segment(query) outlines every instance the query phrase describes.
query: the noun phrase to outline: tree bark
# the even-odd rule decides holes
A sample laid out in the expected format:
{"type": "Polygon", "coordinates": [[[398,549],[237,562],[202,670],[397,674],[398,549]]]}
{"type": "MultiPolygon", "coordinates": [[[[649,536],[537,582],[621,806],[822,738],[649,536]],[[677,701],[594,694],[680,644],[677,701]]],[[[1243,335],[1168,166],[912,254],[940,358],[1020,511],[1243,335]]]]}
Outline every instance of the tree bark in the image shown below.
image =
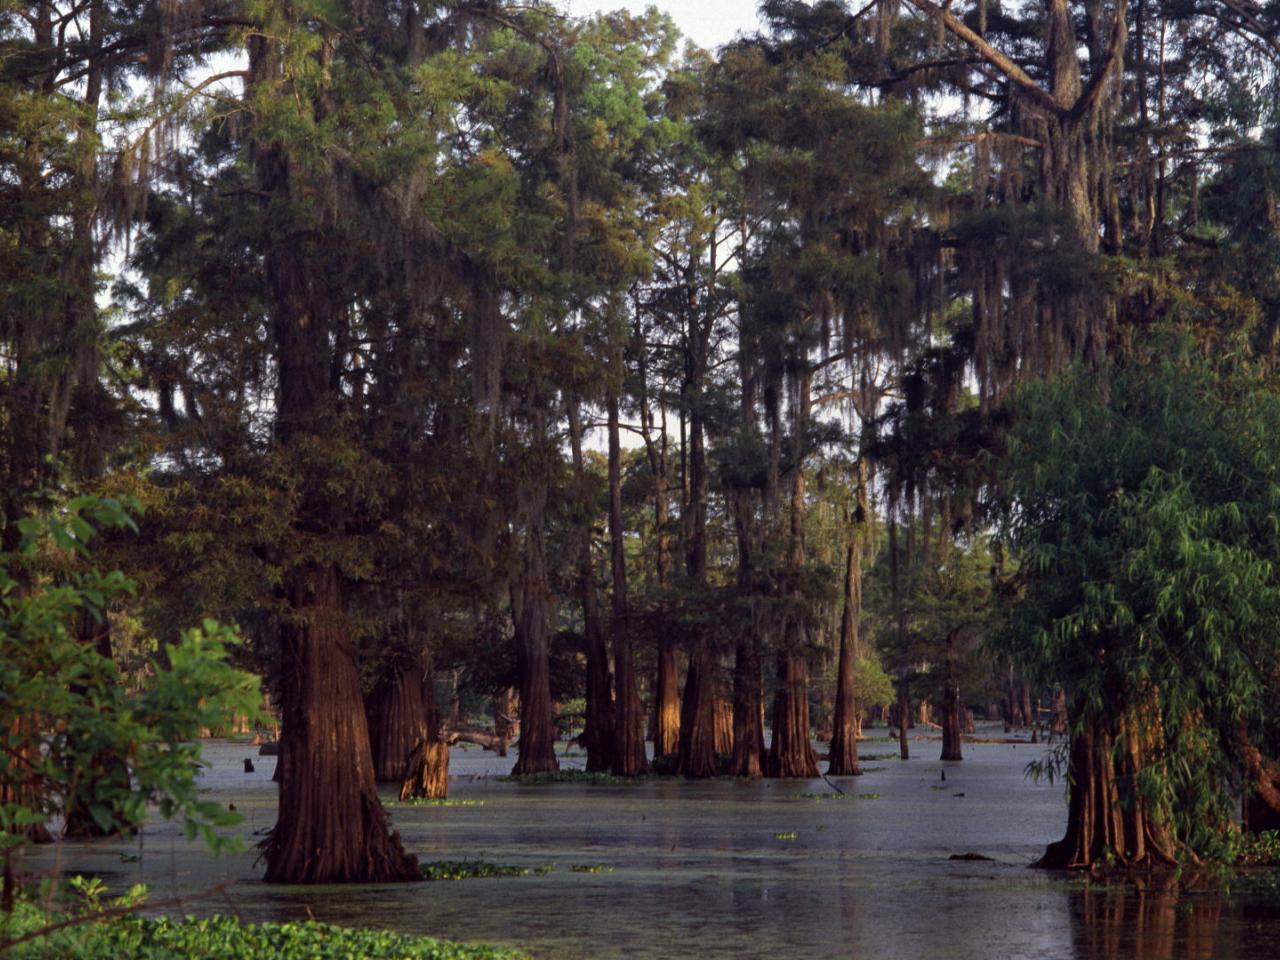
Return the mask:
{"type": "MultiPolygon", "coordinates": [[[[612,629],[617,697],[616,708],[613,771],[618,776],[638,776],[647,767],[643,732],[643,717],[637,683],[632,642],[632,628],[627,583],[622,508],[619,421],[619,402],[615,391],[607,398],[608,444],[609,525],[611,546],[612,592],[612,629]]],[[[617,350],[614,357],[615,366],[621,367],[621,351],[617,350]]]]}
{"type": "Polygon", "coordinates": [[[777,778],[811,778],[820,776],[819,764],[811,743],[808,696],[808,665],[805,655],[798,648],[778,653],[776,687],[773,708],[773,733],[768,759],[767,776],[777,778]]]}
{"type": "Polygon", "coordinates": [[[675,754],[679,749],[680,726],[680,701],[675,644],[665,636],[660,641],[657,656],[656,684],[654,692],[655,702],[655,724],[654,751],[655,757],[675,754]]]}
{"type": "Polygon", "coordinates": [[[681,718],[677,771],[680,775],[690,778],[708,778],[717,775],[715,752],[715,660],[705,640],[695,640],[686,677],[681,718]]]}
{"type": "Polygon", "coordinates": [[[735,777],[758,778],[764,774],[766,756],[761,665],[758,638],[753,630],[738,639],[735,652],[732,754],[729,773],[735,777]]]}
{"type": "Polygon", "coordinates": [[[907,681],[900,679],[897,690],[897,719],[898,723],[900,759],[909,760],[908,726],[910,719],[910,702],[909,685],[907,681]]]}
{"type": "Polygon", "coordinates": [[[402,782],[405,777],[406,763],[417,745],[428,737],[432,725],[429,720],[426,686],[430,681],[422,658],[415,657],[411,662],[399,665],[376,686],[371,697],[370,723],[373,761],[375,777],[379,782],[402,782]]]}
{"type": "Polygon", "coordinates": [[[829,755],[828,775],[859,776],[861,772],[857,749],[858,723],[855,682],[855,671],[859,650],[859,635],[862,587],[862,559],[865,548],[866,526],[870,521],[867,488],[866,461],[860,457],[857,466],[857,487],[846,549],[846,571],[836,683],[836,697],[832,723],[833,729],[829,755]]]}
{"type": "MultiPolygon", "coordinates": [[[[265,842],[266,881],[290,883],[375,882],[422,879],[418,861],[404,851],[377,796],[370,743],[353,644],[346,631],[340,571],[331,564],[315,560],[296,563],[284,573],[283,595],[288,608],[280,624],[283,728],[279,760],[280,784],[278,820],[265,842]]],[[[276,444],[289,454],[305,446],[306,441],[332,430],[341,384],[334,382],[331,338],[339,292],[330,289],[325,260],[318,250],[317,226],[293,195],[291,162],[282,145],[257,134],[253,147],[257,185],[271,216],[264,218],[264,267],[277,365],[276,444]]],[[[342,527],[340,510],[316,484],[304,484],[298,523],[302,536],[323,537],[342,527]]],[[[249,40],[250,75],[255,84],[270,85],[282,71],[277,39],[258,34],[249,40]]]]}
{"type": "Polygon", "coordinates": [[[431,799],[446,799],[448,791],[449,748],[447,743],[437,737],[423,737],[412,749],[403,766],[404,773],[399,795],[401,801],[418,798],[431,799]]]}
{"type": "MultiPolygon", "coordinates": [[[[699,322],[691,304],[689,319],[682,415],[688,410],[689,431],[687,473],[687,490],[682,517],[686,570],[689,579],[696,588],[705,585],[707,558],[706,528],[707,514],[707,480],[704,415],[699,401],[707,369],[710,326],[699,322]]],[[[717,686],[715,657],[706,637],[695,634],[690,641],[689,662],[681,707],[677,769],[684,776],[694,778],[710,777],[716,775],[715,752],[715,706],[717,686]]]]}
{"type": "Polygon", "coordinates": [[[1063,838],[1050,845],[1036,866],[1059,869],[1087,869],[1097,864],[1116,864],[1125,866],[1176,865],[1175,848],[1167,832],[1134,785],[1144,763],[1144,743],[1151,735],[1135,711],[1127,711],[1111,723],[1096,714],[1083,713],[1072,729],[1068,775],[1069,803],[1067,831],[1063,838]]]}
{"type": "Polygon", "coordinates": [[[615,712],[608,655],[596,588],[591,551],[591,508],[585,501],[588,481],[583,456],[581,420],[578,401],[575,397],[568,403],[571,449],[575,472],[581,488],[579,492],[581,516],[575,532],[578,552],[578,585],[583,613],[585,648],[587,663],[586,714],[583,741],[587,754],[586,769],[592,772],[607,771],[613,767],[615,754],[615,712]]]}
{"type": "Polygon", "coordinates": [[[722,756],[731,754],[733,747],[733,709],[731,700],[719,694],[718,689],[715,704],[715,730],[714,734],[715,752],[722,756]]]}
{"type": "Polygon", "coordinates": [[[559,768],[554,748],[555,737],[554,716],[550,690],[549,647],[549,586],[547,580],[544,531],[545,506],[547,493],[545,480],[531,477],[521,490],[521,509],[524,531],[523,553],[521,571],[511,579],[510,591],[520,678],[520,735],[518,757],[512,774],[520,775],[555,771],[559,768]]]}
{"type": "Polygon", "coordinates": [[[343,611],[338,571],[330,565],[313,565],[289,572],[287,589],[292,615],[282,628],[283,718],[278,820],[264,844],[267,882],[296,883],[365,883],[422,879],[418,861],[402,849],[398,834],[390,833],[388,819],[376,793],[369,739],[353,648],[342,627],[343,611]]]}
{"type": "Polygon", "coordinates": [[[513,737],[512,700],[512,692],[510,688],[504,688],[493,698],[492,709],[494,720],[494,734],[498,741],[495,746],[496,751],[501,758],[507,756],[508,744],[513,737]]]}
{"type": "Polygon", "coordinates": [[[945,680],[942,725],[942,761],[955,762],[962,761],[962,735],[964,723],[964,706],[961,700],[959,684],[956,679],[955,649],[956,631],[951,631],[946,638],[945,664],[946,674],[945,680]]]}

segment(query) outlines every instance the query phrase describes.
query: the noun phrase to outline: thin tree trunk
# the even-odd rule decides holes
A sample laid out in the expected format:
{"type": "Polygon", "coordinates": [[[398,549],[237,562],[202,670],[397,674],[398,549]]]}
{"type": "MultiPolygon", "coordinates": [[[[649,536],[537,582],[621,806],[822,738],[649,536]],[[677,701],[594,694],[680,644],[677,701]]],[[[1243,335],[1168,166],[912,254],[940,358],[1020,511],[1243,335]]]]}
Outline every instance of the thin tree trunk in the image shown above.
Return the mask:
{"type": "Polygon", "coordinates": [[[956,634],[954,631],[948,634],[946,641],[945,666],[946,672],[942,721],[942,729],[943,739],[941,760],[955,762],[962,761],[962,732],[964,723],[963,706],[961,701],[959,685],[956,679],[955,650],[956,634]]]}
{"type": "MultiPolygon", "coordinates": [[[[705,636],[696,633],[691,642],[689,664],[682,701],[677,769],[681,775],[692,778],[704,778],[716,775],[715,748],[715,705],[717,688],[715,657],[705,636]]],[[[707,486],[703,417],[695,404],[689,416],[688,493],[682,527],[685,533],[687,575],[694,585],[702,586],[706,578],[706,508],[707,486]]],[[[700,349],[701,339],[695,336],[691,341],[689,393],[701,388],[701,380],[705,367],[705,357],[700,349]]]]}
{"type": "Polygon", "coordinates": [[[909,760],[908,726],[910,719],[910,707],[909,684],[904,679],[898,682],[897,703],[897,717],[899,736],[900,759],[909,760]]]}
{"type": "Polygon", "coordinates": [[[856,662],[859,655],[859,637],[862,585],[862,559],[865,548],[866,528],[870,522],[865,459],[858,458],[856,503],[852,513],[846,555],[846,571],[836,685],[836,699],[833,718],[833,731],[829,756],[828,774],[852,776],[862,774],[857,751],[858,717],[855,686],[856,662]]]}
{"type": "Polygon", "coordinates": [[[510,591],[520,678],[520,734],[518,758],[512,773],[518,775],[549,772],[559,769],[554,747],[555,738],[554,717],[550,688],[549,649],[549,602],[550,590],[547,580],[544,529],[546,486],[544,479],[530,479],[522,488],[521,509],[524,532],[523,554],[520,571],[511,580],[510,591]]]}
{"type": "Polygon", "coordinates": [[[575,532],[578,552],[578,586],[582,604],[587,665],[586,711],[583,739],[587,754],[586,769],[593,772],[609,770],[614,764],[615,748],[615,722],[612,686],[605,635],[599,608],[591,551],[590,525],[592,512],[585,501],[588,480],[583,457],[581,420],[578,401],[575,397],[567,405],[574,470],[581,488],[579,492],[581,516],[575,532]]]}
{"type": "MultiPolygon", "coordinates": [[[[609,522],[613,587],[612,600],[612,629],[617,693],[613,771],[618,776],[637,776],[646,768],[645,746],[643,735],[643,718],[638,690],[631,635],[632,631],[626,572],[622,508],[619,421],[619,403],[615,392],[607,398],[608,446],[609,522]]],[[[615,363],[621,368],[620,350],[615,355],[615,363]]]]}
{"type": "Polygon", "coordinates": [[[513,736],[512,697],[512,689],[504,688],[493,698],[492,707],[495,735],[498,741],[496,751],[499,757],[506,757],[509,743],[513,736]]]}

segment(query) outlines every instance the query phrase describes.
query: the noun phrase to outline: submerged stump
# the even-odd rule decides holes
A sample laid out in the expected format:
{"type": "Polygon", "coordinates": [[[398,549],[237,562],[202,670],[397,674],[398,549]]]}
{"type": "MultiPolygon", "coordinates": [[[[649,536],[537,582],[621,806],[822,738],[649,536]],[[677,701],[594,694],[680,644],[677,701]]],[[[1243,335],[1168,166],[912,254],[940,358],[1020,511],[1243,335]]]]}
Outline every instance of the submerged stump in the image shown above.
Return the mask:
{"type": "Polygon", "coordinates": [[[418,742],[407,757],[404,778],[399,795],[402,801],[416,798],[447,799],[448,783],[449,747],[443,740],[423,738],[418,742]]]}

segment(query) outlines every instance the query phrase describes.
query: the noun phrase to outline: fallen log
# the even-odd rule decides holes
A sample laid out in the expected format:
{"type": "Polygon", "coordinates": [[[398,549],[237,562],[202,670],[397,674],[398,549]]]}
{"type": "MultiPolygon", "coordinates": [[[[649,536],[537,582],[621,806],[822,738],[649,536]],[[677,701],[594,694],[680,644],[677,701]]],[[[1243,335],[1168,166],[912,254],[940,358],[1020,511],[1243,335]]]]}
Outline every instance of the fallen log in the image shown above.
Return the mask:
{"type": "Polygon", "coordinates": [[[475,744],[504,756],[508,745],[506,739],[484,728],[460,725],[445,733],[444,742],[451,745],[458,742],[463,742],[475,744]]]}

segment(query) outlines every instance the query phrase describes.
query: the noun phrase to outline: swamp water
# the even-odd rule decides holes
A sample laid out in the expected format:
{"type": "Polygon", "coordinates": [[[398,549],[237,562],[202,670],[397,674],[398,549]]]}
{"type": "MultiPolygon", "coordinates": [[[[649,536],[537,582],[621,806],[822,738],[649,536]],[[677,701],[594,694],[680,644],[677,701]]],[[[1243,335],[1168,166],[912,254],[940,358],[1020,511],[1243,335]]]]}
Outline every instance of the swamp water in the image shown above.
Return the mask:
{"type": "MultiPolygon", "coordinates": [[[[839,799],[824,781],[649,781],[631,785],[519,784],[497,780],[515,762],[472,748],[452,751],[450,797],[483,804],[441,807],[394,806],[391,812],[407,848],[424,860],[481,860],[530,868],[530,875],[388,886],[279,887],[261,884],[251,838],[243,854],[213,859],[172,824],[154,823],[131,841],[63,845],[31,855],[27,866],[101,875],[115,888],[144,881],[155,899],[192,896],[173,913],[236,913],[245,921],[307,919],[523,947],[540,960],[582,960],[605,957],[804,960],[1000,960],[1008,957],[1107,960],[1275,960],[1280,957],[1280,893],[1170,893],[1133,887],[1092,888],[1078,878],[1028,869],[1028,864],[1063,831],[1066,812],[1062,785],[1033,784],[1022,774],[1027,763],[1044,755],[1040,744],[966,744],[963,763],[941,764],[937,740],[912,741],[913,760],[896,760],[896,744],[863,741],[865,776],[835,781],[849,796],[839,799]],[[991,861],[952,861],[949,856],[974,852],[991,861]],[[197,896],[225,880],[234,882],[217,896],[197,896]],[[572,868],[599,865],[612,872],[576,872],[572,868]]],[[[268,829],[275,820],[274,760],[245,745],[213,740],[204,749],[208,795],[239,808],[245,833],[268,829]],[[253,758],[257,772],[243,773],[244,758],[253,758]]],[[[568,754],[561,766],[581,767],[581,754],[568,754]]]]}

